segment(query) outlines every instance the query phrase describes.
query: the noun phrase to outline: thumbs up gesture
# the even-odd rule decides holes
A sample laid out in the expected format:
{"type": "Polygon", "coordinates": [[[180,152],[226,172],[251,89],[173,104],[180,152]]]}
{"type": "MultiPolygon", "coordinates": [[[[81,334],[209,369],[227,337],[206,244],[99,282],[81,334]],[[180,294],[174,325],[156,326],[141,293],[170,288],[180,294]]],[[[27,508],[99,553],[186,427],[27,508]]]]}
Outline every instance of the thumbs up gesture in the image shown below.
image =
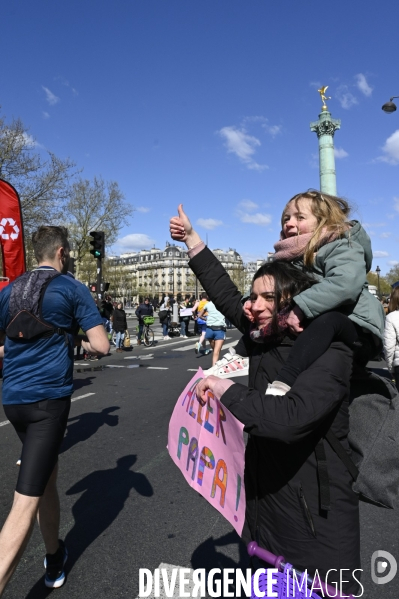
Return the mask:
{"type": "Polygon", "coordinates": [[[188,217],[183,209],[183,205],[179,203],[178,210],[178,216],[175,216],[170,219],[170,230],[171,236],[173,240],[178,241],[185,242],[188,247],[192,247],[201,241],[200,237],[194,230],[188,217]]]}

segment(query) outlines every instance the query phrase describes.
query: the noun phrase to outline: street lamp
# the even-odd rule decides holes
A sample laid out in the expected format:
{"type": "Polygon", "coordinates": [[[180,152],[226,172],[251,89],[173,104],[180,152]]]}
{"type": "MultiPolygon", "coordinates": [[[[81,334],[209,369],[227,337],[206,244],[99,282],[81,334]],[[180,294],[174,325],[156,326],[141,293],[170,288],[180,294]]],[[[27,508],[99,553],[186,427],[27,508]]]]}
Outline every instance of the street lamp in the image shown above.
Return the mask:
{"type": "Polygon", "coordinates": [[[394,96],[390,98],[389,102],[385,103],[382,107],[382,110],[387,113],[389,114],[394,112],[397,110],[397,106],[393,102],[392,100],[395,98],[399,98],[399,96],[394,96]]]}
{"type": "Polygon", "coordinates": [[[380,295],[380,273],[381,271],[378,265],[376,268],[377,279],[378,295],[379,297],[380,295]]]}

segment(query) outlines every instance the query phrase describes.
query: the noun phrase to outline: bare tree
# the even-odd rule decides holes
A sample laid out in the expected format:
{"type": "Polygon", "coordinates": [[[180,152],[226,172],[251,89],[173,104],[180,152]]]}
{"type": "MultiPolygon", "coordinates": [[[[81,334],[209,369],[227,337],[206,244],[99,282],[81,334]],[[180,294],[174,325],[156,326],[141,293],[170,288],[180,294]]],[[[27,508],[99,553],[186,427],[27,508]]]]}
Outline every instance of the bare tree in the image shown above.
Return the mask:
{"type": "Polygon", "coordinates": [[[76,260],[77,276],[79,276],[79,269],[83,258],[90,248],[89,233],[94,230],[99,231],[104,231],[106,245],[111,245],[116,241],[118,233],[122,225],[126,224],[133,213],[133,207],[126,202],[117,182],[113,181],[106,183],[99,177],[95,177],[92,182],[85,179],[80,179],[72,184],[69,197],[64,210],[64,219],[68,227],[70,240],[74,251],[74,256],[76,260]]]}
{"type": "Polygon", "coordinates": [[[247,291],[246,286],[246,275],[244,267],[241,265],[230,269],[226,269],[231,279],[241,293],[243,294],[247,291]]]}
{"type": "Polygon", "coordinates": [[[60,219],[62,212],[62,206],[68,196],[70,181],[76,174],[75,164],[70,160],[57,158],[54,154],[41,148],[34,138],[30,136],[28,130],[19,119],[15,119],[8,125],[4,117],[0,115],[0,177],[6,180],[16,188],[20,196],[22,209],[25,238],[42,223],[53,223],[60,219]]]}
{"type": "Polygon", "coordinates": [[[110,283],[108,293],[115,298],[129,297],[129,301],[137,292],[136,285],[136,273],[126,269],[125,265],[121,264],[117,264],[105,259],[103,267],[103,277],[105,281],[110,283]]]}

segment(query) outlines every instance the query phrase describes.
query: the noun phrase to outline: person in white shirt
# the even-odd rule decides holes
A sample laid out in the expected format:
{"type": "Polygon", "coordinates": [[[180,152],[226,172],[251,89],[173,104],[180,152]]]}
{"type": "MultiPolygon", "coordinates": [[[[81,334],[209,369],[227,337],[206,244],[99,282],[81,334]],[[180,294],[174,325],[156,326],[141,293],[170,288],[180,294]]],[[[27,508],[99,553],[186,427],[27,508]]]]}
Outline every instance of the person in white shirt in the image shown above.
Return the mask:
{"type": "Polygon", "coordinates": [[[388,369],[394,377],[397,388],[399,392],[399,287],[392,291],[388,309],[388,314],[385,321],[384,342],[384,353],[388,369]]]}

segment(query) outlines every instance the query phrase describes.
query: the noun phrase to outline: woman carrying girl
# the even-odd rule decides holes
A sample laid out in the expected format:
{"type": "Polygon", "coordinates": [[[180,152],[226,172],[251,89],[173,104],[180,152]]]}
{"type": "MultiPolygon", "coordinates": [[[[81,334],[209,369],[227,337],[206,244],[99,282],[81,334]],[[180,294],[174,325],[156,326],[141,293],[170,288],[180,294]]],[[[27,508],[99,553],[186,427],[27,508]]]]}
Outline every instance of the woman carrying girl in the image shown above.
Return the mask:
{"type": "MultiPolygon", "coordinates": [[[[327,430],[331,429],[349,451],[347,440],[349,426],[348,403],[352,358],[352,351],[343,343],[333,343],[322,356],[299,376],[289,392],[283,397],[272,395],[265,398],[266,387],[275,379],[295,345],[294,337],[282,323],[281,312],[291,307],[292,297],[309,289],[314,281],[305,273],[288,263],[278,262],[264,264],[255,275],[252,286],[251,306],[254,323],[249,322],[242,309],[241,295],[218,260],[203,244],[197,245],[197,240],[188,228],[187,247],[197,246],[191,253],[190,265],[216,305],[243,334],[249,354],[249,387],[209,375],[198,385],[197,392],[203,397],[206,389],[211,389],[228,409],[244,424],[249,436],[245,457],[246,517],[242,536],[245,543],[254,540],[276,555],[282,555],[298,569],[307,569],[311,576],[317,570],[323,578],[329,569],[337,569],[328,580],[338,582],[339,570],[346,568],[351,572],[360,567],[358,499],[351,487],[351,478],[340,459],[327,444],[323,445],[328,466],[330,502],[321,504],[316,453],[327,430]],[[270,336],[260,338],[255,333],[273,324],[270,336]]],[[[357,583],[349,572],[343,590],[346,594],[357,591],[357,583]]],[[[172,222],[172,236],[175,230],[172,222]]]]}

